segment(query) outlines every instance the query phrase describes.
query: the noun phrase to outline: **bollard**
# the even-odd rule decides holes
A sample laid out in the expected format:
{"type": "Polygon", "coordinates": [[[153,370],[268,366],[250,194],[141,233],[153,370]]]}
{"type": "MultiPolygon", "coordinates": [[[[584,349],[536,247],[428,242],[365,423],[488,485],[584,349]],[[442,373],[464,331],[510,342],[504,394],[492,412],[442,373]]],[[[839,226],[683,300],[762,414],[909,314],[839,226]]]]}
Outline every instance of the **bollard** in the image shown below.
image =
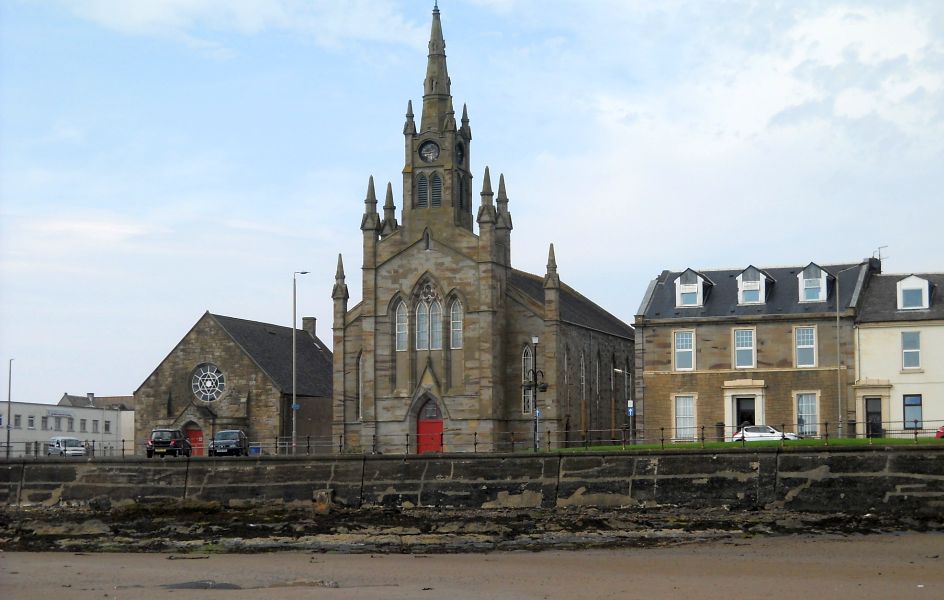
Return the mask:
{"type": "Polygon", "coordinates": [[[827,421],[825,422],[824,423],[824,435],[825,445],[828,446],[829,444],[829,422],[827,421]]]}
{"type": "Polygon", "coordinates": [[[785,443],[786,438],[785,435],[785,424],[781,423],[781,447],[783,447],[785,443]]]}
{"type": "Polygon", "coordinates": [[[306,455],[310,455],[311,453],[311,446],[310,435],[306,435],[306,455]]]}
{"type": "Polygon", "coordinates": [[[661,447],[664,451],[665,445],[664,431],[665,427],[660,427],[660,439],[661,447]]]}
{"type": "Polygon", "coordinates": [[[125,456],[125,441],[123,438],[121,441],[121,455],[123,459],[125,456]]]}
{"type": "Polygon", "coordinates": [[[705,446],[705,427],[703,424],[701,427],[701,446],[704,450],[705,446]]]}
{"type": "Polygon", "coordinates": [[[477,454],[477,432],[473,432],[473,452],[477,454]]]}
{"type": "Polygon", "coordinates": [[[547,452],[551,452],[551,436],[550,431],[546,431],[546,446],[547,452]]]}
{"type": "Polygon", "coordinates": [[[405,453],[407,454],[409,453],[410,441],[410,434],[406,432],[405,436],[406,440],[405,445],[405,453]]]}
{"type": "Polygon", "coordinates": [[[440,453],[444,452],[444,432],[440,432],[440,453]]]}
{"type": "Polygon", "coordinates": [[[342,454],[343,448],[343,434],[339,434],[338,448],[338,452],[342,454]]]}
{"type": "Polygon", "coordinates": [[[372,435],[372,453],[375,454],[377,453],[377,435],[375,431],[372,435]]]}
{"type": "Polygon", "coordinates": [[[913,432],[914,438],[914,444],[918,445],[918,421],[914,419],[914,428],[913,432]]]}

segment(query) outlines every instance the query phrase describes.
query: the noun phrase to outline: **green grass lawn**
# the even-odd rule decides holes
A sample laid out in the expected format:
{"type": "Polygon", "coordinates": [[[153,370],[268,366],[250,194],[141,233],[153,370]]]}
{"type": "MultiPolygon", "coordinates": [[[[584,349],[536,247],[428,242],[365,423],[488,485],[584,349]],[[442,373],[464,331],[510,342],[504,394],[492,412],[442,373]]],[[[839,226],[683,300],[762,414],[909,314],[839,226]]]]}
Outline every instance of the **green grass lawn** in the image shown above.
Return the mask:
{"type": "MultiPolygon", "coordinates": [[[[724,442],[705,440],[704,444],[700,440],[693,442],[665,442],[664,447],[661,443],[629,444],[624,445],[618,444],[596,445],[565,448],[559,449],[560,452],[600,452],[652,450],[703,449],[775,447],[781,446],[790,447],[864,446],[913,445],[917,442],[914,437],[897,437],[895,438],[842,438],[814,439],[755,441],[743,443],[739,442],[724,442]]],[[[917,444],[939,444],[944,446],[944,439],[936,439],[932,437],[924,437],[918,436],[917,444]]]]}

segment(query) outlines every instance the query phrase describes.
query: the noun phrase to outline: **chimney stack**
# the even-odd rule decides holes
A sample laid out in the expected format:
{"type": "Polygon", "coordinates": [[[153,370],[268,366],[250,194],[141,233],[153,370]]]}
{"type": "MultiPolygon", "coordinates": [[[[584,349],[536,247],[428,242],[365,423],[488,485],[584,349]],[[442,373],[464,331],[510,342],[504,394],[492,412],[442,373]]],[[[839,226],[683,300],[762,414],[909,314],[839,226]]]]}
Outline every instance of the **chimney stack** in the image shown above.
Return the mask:
{"type": "Polygon", "coordinates": [[[316,336],[316,317],[302,317],[302,329],[310,334],[314,339],[316,336]]]}

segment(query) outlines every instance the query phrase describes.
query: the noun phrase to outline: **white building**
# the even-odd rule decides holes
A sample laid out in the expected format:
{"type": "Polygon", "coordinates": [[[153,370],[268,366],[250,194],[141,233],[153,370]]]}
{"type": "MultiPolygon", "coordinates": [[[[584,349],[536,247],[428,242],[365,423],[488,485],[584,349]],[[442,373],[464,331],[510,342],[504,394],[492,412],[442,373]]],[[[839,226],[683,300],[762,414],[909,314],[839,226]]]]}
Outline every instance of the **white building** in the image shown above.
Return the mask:
{"type": "Polygon", "coordinates": [[[9,456],[14,457],[45,455],[44,443],[54,436],[65,436],[79,438],[95,456],[120,456],[124,446],[124,452],[129,455],[134,453],[134,410],[126,410],[131,403],[131,397],[118,397],[96,398],[92,395],[79,397],[65,395],[58,405],[22,402],[5,402],[0,405],[0,444],[2,456],[6,456],[7,433],[10,441],[9,456]],[[128,398],[128,405],[109,401],[117,398],[128,398]],[[70,402],[80,397],[85,405],[76,407],[70,402]]]}
{"type": "Polygon", "coordinates": [[[859,314],[856,336],[856,361],[855,408],[859,431],[876,435],[899,433],[907,435],[931,435],[944,423],[944,286],[944,274],[891,275],[885,274],[872,277],[859,314]]]}

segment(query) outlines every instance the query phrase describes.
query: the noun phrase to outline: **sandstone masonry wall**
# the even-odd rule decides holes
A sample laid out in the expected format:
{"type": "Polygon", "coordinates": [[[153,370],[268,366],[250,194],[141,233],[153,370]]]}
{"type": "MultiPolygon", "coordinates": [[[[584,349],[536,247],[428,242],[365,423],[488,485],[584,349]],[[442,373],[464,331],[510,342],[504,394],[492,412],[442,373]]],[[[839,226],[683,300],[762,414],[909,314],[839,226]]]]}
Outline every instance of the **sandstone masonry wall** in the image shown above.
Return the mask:
{"type": "Polygon", "coordinates": [[[769,448],[633,453],[462,455],[294,457],[267,457],[226,460],[200,459],[30,460],[0,461],[0,502],[8,506],[75,506],[105,499],[113,503],[158,503],[166,499],[216,501],[225,506],[305,506],[326,501],[345,507],[513,508],[618,507],[633,508],[677,506],[682,508],[783,509],[799,511],[864,513],[944,518],[944,447],[919,446],[903,448],[840,448],[822,451],[769,448]]]}

